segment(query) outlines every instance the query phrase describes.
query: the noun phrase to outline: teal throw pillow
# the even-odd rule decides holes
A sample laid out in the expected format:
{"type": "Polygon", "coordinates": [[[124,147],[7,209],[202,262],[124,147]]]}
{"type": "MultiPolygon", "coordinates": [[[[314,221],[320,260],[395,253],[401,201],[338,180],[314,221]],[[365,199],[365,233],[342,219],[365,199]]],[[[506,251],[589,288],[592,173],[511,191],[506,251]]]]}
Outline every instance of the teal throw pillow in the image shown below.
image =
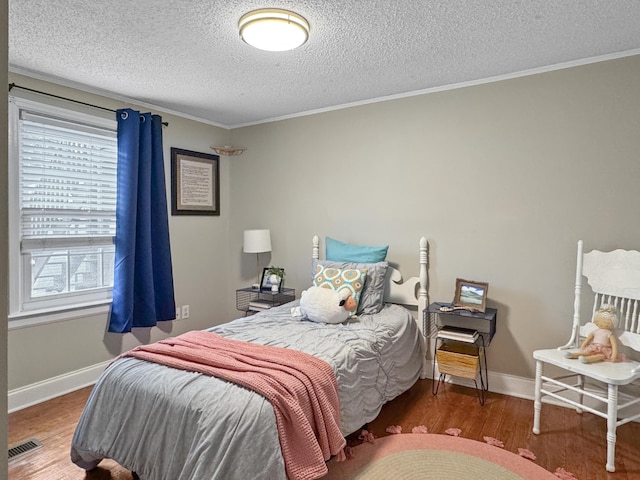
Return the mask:
{"type": "Polygon", "coordinates": [[[330,261],[345,262],[370,263],[375,263],[385,261],[388,249],[388,245],[384,246],[362,246],[345,243],[326,236],[326,253],[325,258],[330,261]]]}

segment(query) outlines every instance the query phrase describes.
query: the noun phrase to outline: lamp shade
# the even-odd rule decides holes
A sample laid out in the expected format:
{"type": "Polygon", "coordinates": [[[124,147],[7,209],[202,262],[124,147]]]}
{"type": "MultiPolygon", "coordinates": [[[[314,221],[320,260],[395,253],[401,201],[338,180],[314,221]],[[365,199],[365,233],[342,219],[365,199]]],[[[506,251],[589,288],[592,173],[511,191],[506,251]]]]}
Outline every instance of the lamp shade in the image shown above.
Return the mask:
{"type": "Polygon", "coordinates": [[[244,232],[243,253],[262,253],[271,251],[271,245],[270,230],[266,229],[258,229],[254,230],[245,230],[244,232]]]}

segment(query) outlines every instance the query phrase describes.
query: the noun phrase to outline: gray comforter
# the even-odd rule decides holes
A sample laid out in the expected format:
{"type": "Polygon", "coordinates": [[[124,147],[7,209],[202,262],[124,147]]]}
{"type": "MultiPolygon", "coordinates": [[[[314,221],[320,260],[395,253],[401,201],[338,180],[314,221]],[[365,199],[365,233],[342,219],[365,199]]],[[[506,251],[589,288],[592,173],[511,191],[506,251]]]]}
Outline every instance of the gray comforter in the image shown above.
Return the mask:
{"type": "MultiPolygon", "coordinates": [[[[78,424],[72,441],[71,456],[74,463],[85,469],[92,469],[104,458],[111,458],[126,468],[136,472],[144,480],[285,479],[286,475],[279,444],[274,412],[269,402],[258,394],[222,380],[196,373],[182,371],[132,358],[124,358],[111,365],[100,378],[93,390],[78,424]]],[[[297,301],[250,317],[242,318],[209,330],[235,339],[297,349],[327,361],[336,372],[341,409],[342,430],[345,436],[357,430],[377,416],[383,404],[410,388],[420,375],[423,355],[417,325],[407,310],[397,305],[388,305],[377,315],[364,315],[337,325],[315,323],[292,317],[290,311],[297,301]]]]}

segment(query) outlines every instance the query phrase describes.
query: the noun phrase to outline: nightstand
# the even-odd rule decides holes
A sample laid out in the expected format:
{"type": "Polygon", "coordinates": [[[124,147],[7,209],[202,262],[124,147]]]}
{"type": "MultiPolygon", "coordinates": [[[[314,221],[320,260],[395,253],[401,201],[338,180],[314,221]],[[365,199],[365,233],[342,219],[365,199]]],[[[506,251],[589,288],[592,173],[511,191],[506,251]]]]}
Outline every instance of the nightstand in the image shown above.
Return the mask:
{"type": "Polygon", "coordinates": [[[488,389],[488,381],[486,351],[496,331],[496,324],[497,310],[493,308],[486,308],[485,312],[473,312],[466,310],[455,310],[451,311],[441,310],[442,307],[450,307],[450,303],[431,303],[423,314],[423,330],[428,338],[435,339],[435,356],[433,364],[433,395],[437,394],[441,382],[445,381],[446,375],[455,376],[470,379],[474,382],[480,403],[484,405],[485,393],[488,389]],[[435,380],[436,364],[440,373],[436,383],[435,380]]]}
{"type": "Polygon", "coordinates": [[[269,290],[262,290],[258,288],[249,287],[236,290],[236,308],[247,315],[261,311],[293,301],[295,298],[295,289],[289,288],[284,288],[279,292],[273,292],[269,290]]]}

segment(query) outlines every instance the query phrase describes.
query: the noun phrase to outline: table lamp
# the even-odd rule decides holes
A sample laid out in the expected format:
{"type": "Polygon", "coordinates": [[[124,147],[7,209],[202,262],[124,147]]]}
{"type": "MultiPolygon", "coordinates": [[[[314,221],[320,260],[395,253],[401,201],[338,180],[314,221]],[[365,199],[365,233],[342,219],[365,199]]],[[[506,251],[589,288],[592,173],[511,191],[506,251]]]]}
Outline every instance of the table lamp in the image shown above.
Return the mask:
{"type": "Polygon", "coordinates": [[[257,279],[257,283],[252,286],[259,289],[260,283],[259,254],[271,251],[271,245],[270,230],[266,229],[255,229],[251,230],[245,230],[244,232],[243,253],[256,253],[257,279]]]}

